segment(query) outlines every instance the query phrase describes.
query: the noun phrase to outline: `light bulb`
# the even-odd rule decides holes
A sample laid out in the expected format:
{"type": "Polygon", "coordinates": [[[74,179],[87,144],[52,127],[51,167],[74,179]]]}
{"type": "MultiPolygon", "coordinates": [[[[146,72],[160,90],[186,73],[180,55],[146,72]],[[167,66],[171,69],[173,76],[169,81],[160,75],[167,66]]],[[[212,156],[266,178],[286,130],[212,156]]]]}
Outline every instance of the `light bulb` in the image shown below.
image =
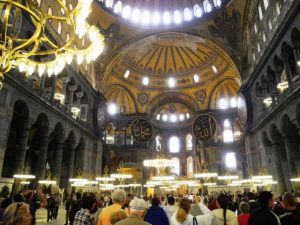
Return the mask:
{"type": "Polygon", "coordinates": [[[38,67],[38,72],[39,76],[42,76],[44,73],[46,69],[46,66],[44,64],[40,64],[38,67]]]}
{"type": "Polygon", "coordinates": [[[79,53],[77,56],[77,62],[80,66],[81,65],[84,59],[84,57],[83,53],[79,53]]]}

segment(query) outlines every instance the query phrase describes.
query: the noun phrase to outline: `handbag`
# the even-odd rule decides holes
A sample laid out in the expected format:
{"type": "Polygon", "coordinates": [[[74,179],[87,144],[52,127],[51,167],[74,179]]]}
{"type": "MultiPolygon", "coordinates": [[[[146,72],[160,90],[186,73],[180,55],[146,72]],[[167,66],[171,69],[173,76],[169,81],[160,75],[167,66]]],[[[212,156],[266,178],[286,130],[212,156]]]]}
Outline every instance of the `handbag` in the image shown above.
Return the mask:
{"type": "Polygon", "coordinates": [[[198,223],[196,217],[193,217],[193,225],[198,225],[198,223]]]}

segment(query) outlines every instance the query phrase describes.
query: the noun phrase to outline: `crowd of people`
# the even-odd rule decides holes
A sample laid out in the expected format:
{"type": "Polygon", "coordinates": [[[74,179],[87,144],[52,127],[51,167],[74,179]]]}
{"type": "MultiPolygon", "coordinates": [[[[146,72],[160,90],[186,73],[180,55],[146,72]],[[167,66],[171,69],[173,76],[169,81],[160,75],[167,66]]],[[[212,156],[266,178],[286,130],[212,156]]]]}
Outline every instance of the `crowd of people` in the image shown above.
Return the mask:
{"type": "MultiPolygon", "coordinates": [[[[276,199],[270,191],[264,191],[258,194],[251,192],[234,194],[223,192],[218,193],[214,192],[207,196],[194,196],[192,195],[175,197],[171,195],[163,196],[158,195],[139,198],[131,194],[126,195],[126,192],[122,189],[116,189],[110,196],[106,196],[101,198],[93,193],[76,193],[65,200],[66,217],[65,225],[175,225],[296,225],[300,224],[300,218],[299,203],[296,196],[292,193],[288,192],[276,199]]],[[[35,211],[37,207],[34,203],[33,199],[36,194],[32,191],[27,191],[20,193],[12,199],[8,198],[7,190],[2,191],[0,200],[1,206],[0,217],[2,225],[28,225],[35,224],[35,211]]],[[[49,194],[46,198],[45,207],[52,209],[48,213],[48,221],[57,217],[58,207],[55,203],[55,198],[49,194]]]]}

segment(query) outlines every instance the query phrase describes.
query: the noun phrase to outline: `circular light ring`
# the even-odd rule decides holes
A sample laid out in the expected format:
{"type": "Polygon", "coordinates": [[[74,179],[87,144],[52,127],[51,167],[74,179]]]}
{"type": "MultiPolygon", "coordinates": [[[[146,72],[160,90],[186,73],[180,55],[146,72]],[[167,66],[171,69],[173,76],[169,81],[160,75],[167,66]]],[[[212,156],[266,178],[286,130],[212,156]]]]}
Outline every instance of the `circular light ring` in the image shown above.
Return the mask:
{"type": "Polygon", "coordinates": [[[110,176],[111,178],[122,179],[128,179],[132,178],[132,175],[130,174],[111,174],[110,176]]]}
{"type": "Polygon", "coordinates": [[[173,180],[176,178],[173,176],[154,176],[153,175],[152,180],[157,181],[166,181],[173,180]]]}
{"type": "Polygon", "coordinates": [[[87,183],[88,181],[88,179],[78,178],[70,178],[69,181],[71,182],[75,182],[79,183],[79,182],[83,183],[87,183]]]}
{"type": "Polygon", "coordinates": [[[229,175],[227,176],[218,176],[218,180],[232,180],[240,178],[239,177],[235,175],[229,175]]]}
{"type": "Polygon", "coordinates": [[[19,179],[33,179],[37,178],[33,175],[27,174],[17,174],[13,175],[14,178],[19,179]]]}
{"type": "Polygon", "coordinates": [[[272,179],[272,176],[270,175],[261,175],[259,176],[252,176],[252,180],[267,180],[272,179]]]}
{"type": "Polygon", "coordinates": [[[39,180],[38,183],[43,184],[50,184],[48,185],[52,184],[56,184],[57,182],[53,180],[39,180]]]}
{"type": "Polygon", "coordinates": [[[123,19],[128,20],[135,24],[138,22],[142,25],[146,26],[150,24],[153,25],[157,25],[162,24],[166,26],[169,26],[173,24],[178,25],[184,21],[186,22],[190,22],[194,19],[200,19],[201,17],[205,17],[219,10],[224,6],[226,6],[229,0],[218,0],[212,4],[209,4],[203,7],[201,7],[197,4],[192,5],[191,8],[186,8],[174,9],[174,11],[166,11],[165,12],[166,8],[162,9],[162,14],[161,14],[153,8],[150,12],[144,8],[137,8],[133,5],[129,5],[131,2],[121,1],[114,1],[109,4],[102,0],[97,0],[100,2],[104,2],[104,6],[116,14],[120,14],[123,19]],[[134,18],[134,15],[138,16],[140,18],[134,18]],[[179,20],[178,17],[182,17],[179,20]]]}
{"type": "Polygon", "coordinates": [[[144,160],[143,165],[146,167],[154,167],[158,168],[165,167],[169,167],[173,166],[174,161],[171,159],[154,159],[152,160],[144,160]]]}
{"type": "Polygon", "coordinates": [[[209,183],[205,183],[202,185],[207,186],[216,186],[217,184],[218,183],[213,183],[207,182],[209,183]]]}
{"type": "Polygon", "coordinates": [[[294,178],[290,179],[290,181],[295,182],[300,182],[300,178],[294,178]]]}
{"type": "Polygon", "coordinates": [[[30,181],[22,181],[19,183],[26,185],[30,184],[30,181]]]}
{"type": "Polygon", "coordinates": [[[131,184],[127,184],[131,187],[141,187],[143,185],[139,184],[133,183],[131,184]]]}
{"type": "Polygon", "coordinates": [[[99,181],[114,181],[117,179],[110,177],[96,177],[96,180],[99,181]]]}
{"type": "Polygon", "coordinates": [[[216,177],[219,175],[216,173],[201,173],[197,174],[194,174],[194,177],[197,178],[207,178],[216,177]]]}

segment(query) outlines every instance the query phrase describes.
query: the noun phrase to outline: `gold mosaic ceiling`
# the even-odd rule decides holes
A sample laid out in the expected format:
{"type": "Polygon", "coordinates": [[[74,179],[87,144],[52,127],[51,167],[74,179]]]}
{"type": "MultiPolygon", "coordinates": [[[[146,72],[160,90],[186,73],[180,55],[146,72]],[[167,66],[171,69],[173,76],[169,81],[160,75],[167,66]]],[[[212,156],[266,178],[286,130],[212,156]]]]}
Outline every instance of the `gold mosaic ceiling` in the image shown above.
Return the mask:
{"type": "Polygon", "coordinates": [[[130,113],[139,112],[148,112],[153,110],[153,107],[160,107],[162,102],[183,103],[194,110],[210,108],[215,108],[218,98],[223,97],[231,97],[236,96],[240,85],[240,78],[238,70],[228,55],[220,48],[211,42],[203,39],[197,36],[181,33],[173,32],[166,32],[153,35],[140,40],[124,48],[108,65],[101,88],[108,101],[126,106],[126,112],[130,113]],[[173,77],[176,82],[176,86],[172,88],[168,87],[168,77],[173,77]],[[142,81],[144,77],[149,77],[149,85],[144,85],[142,81]],[[196,73],[199,77],[199,81],[195,83],[194,76],[196,73]],[[126,71],[130,71],[125,78],[126,71]]]}

